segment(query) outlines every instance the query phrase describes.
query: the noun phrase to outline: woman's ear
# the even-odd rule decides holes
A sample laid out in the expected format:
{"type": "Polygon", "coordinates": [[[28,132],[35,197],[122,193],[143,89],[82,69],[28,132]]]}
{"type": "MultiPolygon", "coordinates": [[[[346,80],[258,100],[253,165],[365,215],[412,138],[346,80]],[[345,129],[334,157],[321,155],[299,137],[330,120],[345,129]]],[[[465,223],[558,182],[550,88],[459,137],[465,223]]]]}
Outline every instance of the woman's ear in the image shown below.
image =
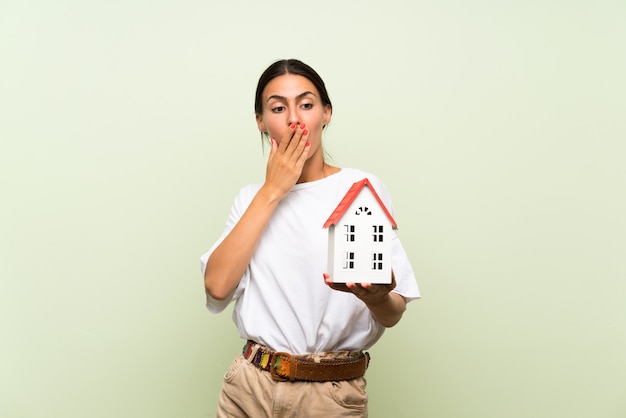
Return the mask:
{"type": "Polygon", "coordinates": [[[261,133],[266,133],[267,131],[267,129],[260,115],[256,115],[256,120],[258,128],[261,133]]]}
{"type": "Polygon", "coordinates": [[[323,121],[323,125],[325,126],[329,124],[331,120],[332,116],[332,108],[330,105],[326,105],[324,110],[323,121]]]}

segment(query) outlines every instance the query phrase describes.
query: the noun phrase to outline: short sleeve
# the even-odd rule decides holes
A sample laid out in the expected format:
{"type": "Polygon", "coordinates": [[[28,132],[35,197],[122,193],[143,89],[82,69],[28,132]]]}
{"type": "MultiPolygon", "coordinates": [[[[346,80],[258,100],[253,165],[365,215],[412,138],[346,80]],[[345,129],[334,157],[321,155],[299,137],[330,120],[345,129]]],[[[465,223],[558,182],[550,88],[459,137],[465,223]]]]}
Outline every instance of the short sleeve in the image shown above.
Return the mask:
{"type": "Polygon", "coordinates": [[[412,266],[397,234],[395,234],[392,243],[392,267],[396,281],[396,287],[393,292],[398,293],[404,297],[407,302],[420,298],[421,296],[414,273],[412,266]]]}
{"type": "MultiPolygon", "coordinates": [[[[407,302],[420,298],[421,296],[412,265],[403,247],[396,230],[394,229],[392,241],[392,267],[396,281],[396,286],[394,292],[399,294],[405,298],[407,302]]],[[[393,206],[391,196],[382,182],[374,176],[370,180],[374,186],[383,202],[393,217],[394,215],[393,206]]]]}
{"type": "MultiPolygon", "coordinates": [[[[200,257],[201,271],[203,278],[205,273],[208,261],[213,252],[223,241],[233,229],[249,205],[257,190],[252,190],[253,186],[247,186],[240,191],[233,204],[224,229],[218,240],[214,243],[208,251],[200,257]]],[[[208,310],[213,313],[220,313],[227,307],[229,303],[239,298],[243,292],[249,279],[249,269],[247,268],[236,289],[232,292],[230,296],[223,300],[216,300],[206,293],[206,305],[208,310]]]]}

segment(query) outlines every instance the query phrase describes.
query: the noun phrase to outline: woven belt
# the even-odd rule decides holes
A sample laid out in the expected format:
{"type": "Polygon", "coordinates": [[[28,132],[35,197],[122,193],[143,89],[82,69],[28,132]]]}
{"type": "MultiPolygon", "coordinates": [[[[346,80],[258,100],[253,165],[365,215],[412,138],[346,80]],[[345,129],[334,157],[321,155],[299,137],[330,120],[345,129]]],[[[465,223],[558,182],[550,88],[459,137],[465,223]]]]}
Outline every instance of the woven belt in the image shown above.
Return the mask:
{"type": "Polygon", "coordinates": [[[279,381],[313,381],[317,382],[350,380],[361,377],[366,373],[370,357],[368,353],[360,353],[354,356],[345,358],[321,359],[317,362],[312,359],[283,352],[274,352],[249,340],[243,348],[243,354],[246,359],[262,370],[270,372],[273,379],[279,381]]]}

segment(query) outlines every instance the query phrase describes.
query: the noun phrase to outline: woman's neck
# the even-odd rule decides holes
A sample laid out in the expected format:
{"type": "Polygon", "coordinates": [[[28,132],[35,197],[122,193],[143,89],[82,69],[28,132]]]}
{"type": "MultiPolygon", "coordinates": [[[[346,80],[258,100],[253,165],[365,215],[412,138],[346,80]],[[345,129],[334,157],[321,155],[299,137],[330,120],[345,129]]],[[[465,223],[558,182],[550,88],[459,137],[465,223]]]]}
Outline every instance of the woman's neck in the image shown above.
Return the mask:
{"type": "Polygon", "coordinates": [[[300,178],[298,179],[297,183],[304,183],[319,180],[324,178],[341,170],[337,167],[326,164],[320,154],[319,158],[315,158],[318,156],[314,156],[305,162],[300,178]]]}

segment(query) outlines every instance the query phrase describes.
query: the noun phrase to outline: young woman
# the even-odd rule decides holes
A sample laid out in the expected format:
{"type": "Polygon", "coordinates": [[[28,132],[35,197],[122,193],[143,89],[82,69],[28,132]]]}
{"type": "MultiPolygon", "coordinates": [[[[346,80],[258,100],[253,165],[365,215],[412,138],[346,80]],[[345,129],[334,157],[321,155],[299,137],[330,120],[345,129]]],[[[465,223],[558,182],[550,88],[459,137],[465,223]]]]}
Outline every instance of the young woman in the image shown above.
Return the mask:
{"type": "Polygon", "coordinates": [[[327,231],[322,226],[351,186],[364,178],[368,179],[387,208],[391,211],[391,200],[384,186],[376,176],[359,170],[332,166],[325,161],[322,145],[322,132],[331,121],[332,105],[323,81],[312,68],[296,59],[276,61],[260,77],[256,91],[255,110],[258,128],[271,145],[264,182],[242,188],[234,203],[223,234],[201,259],[209,311],[219,313],[232,301],[236,301],[233,317],[240,335],[247,343],[226,373],[218,407],[218,417],[367,417],[367,399],[364,374],[370,358],[365,351],[380,338],[385,328],[395,325],[401,318],[408,302],[420,296],[411,266],[395,232],[392,241],[392,280],[390,285],[359,283],[334,284],[326,272],[328,244],[327,231]]]}

